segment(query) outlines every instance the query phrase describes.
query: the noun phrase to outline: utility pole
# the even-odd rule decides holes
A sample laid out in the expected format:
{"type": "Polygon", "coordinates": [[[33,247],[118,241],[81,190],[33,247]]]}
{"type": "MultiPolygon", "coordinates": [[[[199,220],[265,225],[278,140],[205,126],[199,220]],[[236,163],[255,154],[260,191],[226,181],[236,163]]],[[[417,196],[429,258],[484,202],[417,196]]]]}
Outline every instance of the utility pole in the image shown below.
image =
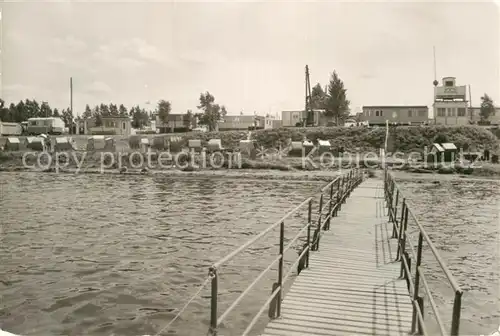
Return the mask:
{"type": "Polygon", "coordinates": [[[73,134],[73,77],[70,77],[69,80],[69,110],[71,114],[71,123],[69,126],[69,134],[73,134]]]}
{"type": "Polygon", "coordinates": [[[436,50],[434,45],[433,47],[433,56],[434,76],[433,86],[434,85],[433,91],[433,112],[434,124],[437,124],[437,118],[436,120],[437,114],[436,116],[437,111],[435,111],[436,95],[436,89],[439,83],[437,80],[437,75],[436,56],[436,50]]]}
{"type": "Polygon", "coordinates": [[[70,112],[72,117],[71,124],[69,128],[69,133],[72,134],[73,128],[73,90],[72,77],[70,77],[70,112]]]}
{"type": "Polygon", "coordinates": [[[472,102],[471,91],[471,87],[469,83],[468,87],[469,95],[469,115],[471,123],[473,119],[473,113],[472,102]]]}

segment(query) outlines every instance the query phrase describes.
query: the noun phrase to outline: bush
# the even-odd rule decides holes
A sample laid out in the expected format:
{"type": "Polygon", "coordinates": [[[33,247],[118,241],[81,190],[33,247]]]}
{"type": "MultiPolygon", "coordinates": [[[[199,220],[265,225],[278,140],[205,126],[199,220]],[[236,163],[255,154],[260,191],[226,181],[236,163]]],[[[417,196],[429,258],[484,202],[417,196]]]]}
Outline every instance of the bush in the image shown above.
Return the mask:
{"type": "MultiPolygon", "coordinates": [[[[331,141],[333,149],[343,147],[347,151],[354,152],[358,147],[361,152],[378,151],[384,144],[386,131],[384,127],[371,128],[359,127],[313,127],[309,128],[298,127],[284,128],[251,131],[242,131],[210,132],[204,133],[187,133],[182,140],[182,146],[187,146],[188,139],[201,139],[205,147],[208,140],[220,138],[225,148],[232,149],[238,148],[240,140],[246,139],[251,133],[251,139],[255,140],[258,146],[266,148],[276,148],[288,145],[290,141],[301,141],[306,137],[315,143],[318,139],[331,141]]],[[[489,130],[475,126],[460,126],[456,127],[431,125],[419,127],[402,126],[391,129],[390,134],[395,151],[422,151],[425,146],[430,147],[438,136],[456,144],[460,148],[468,148],[472,145],[482,145],[493,149],[498,147],[498,140],[489,130]]]]}

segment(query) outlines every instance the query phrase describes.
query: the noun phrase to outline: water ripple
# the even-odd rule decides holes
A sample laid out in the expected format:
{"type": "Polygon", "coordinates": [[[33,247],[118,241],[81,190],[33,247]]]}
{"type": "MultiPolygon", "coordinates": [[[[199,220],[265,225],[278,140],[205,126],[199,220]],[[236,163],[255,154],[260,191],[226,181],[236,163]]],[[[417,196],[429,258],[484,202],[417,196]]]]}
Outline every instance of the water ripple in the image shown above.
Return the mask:
{"type": "MultiPolygon", "coordinates": [[[[500,184],[497,180],[492,182],[471,180],[451,181],[443,181],[439,183],[406,180],[401,182],[406,197],[413,203],[416,216],[427,232],[460,285],[465,292],[462,299],[462,323],[460,327],[461,333],[474,335],[491,333],[500,323],[500,272],[499,268],[500,208],[500,184]]],[[[451,307],[454,294],[450,288],[439,267],[429,250],[424,250],[423,264],[427,271],[429,282],[438,300],[441,314],[444,320],[449,323],[451,319],[451,307]]],[[[430,307],[425,310],[430,313],[430,307]]]]}
{"type": "MultiPolygon", "coordinates": [[[[0,272],[0,324],[2,328],[23,335],[75,334],[108,335],[129,335],[154,334],[170,321],[206,278],[209,266],[275,221],[321,186],[322,182],[307,182],[252,180],[228,180],[193,177],[188,179],[140,176],[63,175],[19,173],[0,175],[1,190],[0,205],[2,219],[0,253],[2,268],[0,272]]],[[[224,310],[275,257],[278,250],[277,230],[220,269],[220,311],[224,310]]],[[[205,289],[169,331],[184,336],[206,334],[209,315],[209,289],[205,289]]],[[[267,298],[277,274],[275,268],[224,325],[230,334],[241,332],[267,298]]],[[[287,239],[293,237],[305,218],[305,214],[287,220],[287,239]]]]}

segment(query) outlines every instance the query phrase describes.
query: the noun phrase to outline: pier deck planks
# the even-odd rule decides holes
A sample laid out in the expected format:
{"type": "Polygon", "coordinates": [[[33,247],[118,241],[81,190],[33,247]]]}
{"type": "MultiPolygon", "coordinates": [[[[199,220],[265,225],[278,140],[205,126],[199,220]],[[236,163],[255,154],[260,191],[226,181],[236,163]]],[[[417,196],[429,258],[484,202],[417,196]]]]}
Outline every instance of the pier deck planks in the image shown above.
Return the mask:
{"type": "Polygon", "coordinates": [[[309,268],[302,271],[283,300],[281,317],[270,322],[261,336],[279,336],[376,335],[404,335],[409,333],[411,325],[412,307],[405,280],[400,280],[400,262],[395,262],[397,247],[396,239],[391,239],[392,226],[388,221],[383,196],[383,181],[378,179],[368,179],[358,186],[344,204],[338,216],[332,219],[329,231],[323,231],[319,251],[311,252],[309,268]]]}

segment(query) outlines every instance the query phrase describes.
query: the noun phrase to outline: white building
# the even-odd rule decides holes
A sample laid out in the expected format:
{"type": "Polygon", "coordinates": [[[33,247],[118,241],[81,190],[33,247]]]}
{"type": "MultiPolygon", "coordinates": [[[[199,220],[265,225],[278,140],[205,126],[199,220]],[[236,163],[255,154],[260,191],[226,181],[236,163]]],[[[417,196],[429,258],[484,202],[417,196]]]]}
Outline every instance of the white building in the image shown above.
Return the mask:
{"type": "Polygon", "coordinates": [[[434,97],[433,110],[435,123],[441,125],[468,125],[471,118],[468,114],[467,90],[465,85],[460,86],[456,85],[456,81],[455,77],[444,77],[442,80],[442,85],[438,87],[438,82],[434,81],[434,97]]]}
{"type": "MultiPolygon", "coordinates": [[[[282,119],[281,117],[283,127],[294,127],[299,126],[299,127],[303,125],[307,118],[307,112],[303,110],[299,111],[295,110],[296,111],[282,111],[282,119]]],[[[314,126],[319,126],[323,121],[324,110],[315,109],[313,112],[313,122],[314,126]]]]}
{"type": "Polygon", "coordinates": [[[264,129],[268,129],[279,128],[282,126],[282,121],[275,117],[270,115],[266,115],[264,122],[264,129]]]}

